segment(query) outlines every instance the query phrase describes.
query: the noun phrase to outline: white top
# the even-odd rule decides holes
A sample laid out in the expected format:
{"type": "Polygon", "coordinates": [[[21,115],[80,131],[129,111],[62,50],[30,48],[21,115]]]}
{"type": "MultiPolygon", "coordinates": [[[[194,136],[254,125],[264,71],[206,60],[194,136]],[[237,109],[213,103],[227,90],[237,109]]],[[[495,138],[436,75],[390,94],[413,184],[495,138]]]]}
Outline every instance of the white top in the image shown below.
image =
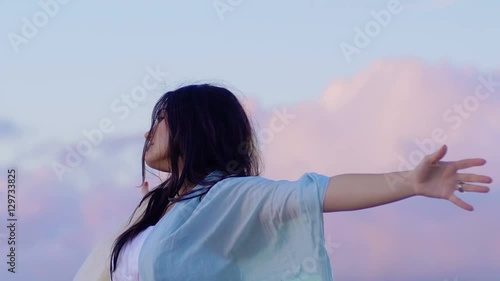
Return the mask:
{"type": "Polygon", "coordinates": [[[154,226],[150,226],[140,233],[133,239],[126,244],[124,246],[120,252],[116,269],[113,275],[113,281],[141,281],[139,276],[138,265],[139,253],[145,240],[148,235],[153,229],[154,226]]]}

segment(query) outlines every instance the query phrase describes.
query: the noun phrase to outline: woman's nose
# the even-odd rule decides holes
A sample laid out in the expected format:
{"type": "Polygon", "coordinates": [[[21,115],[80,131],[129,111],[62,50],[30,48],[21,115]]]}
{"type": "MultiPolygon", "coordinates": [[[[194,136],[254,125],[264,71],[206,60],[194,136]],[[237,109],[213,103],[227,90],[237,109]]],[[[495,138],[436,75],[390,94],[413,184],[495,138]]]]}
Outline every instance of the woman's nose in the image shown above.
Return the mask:
{"type": "Polygon", "coordinates": [[[149,135],[149,131],[147,131],[144,135],[145,139],[147,139],[149,135]]]}

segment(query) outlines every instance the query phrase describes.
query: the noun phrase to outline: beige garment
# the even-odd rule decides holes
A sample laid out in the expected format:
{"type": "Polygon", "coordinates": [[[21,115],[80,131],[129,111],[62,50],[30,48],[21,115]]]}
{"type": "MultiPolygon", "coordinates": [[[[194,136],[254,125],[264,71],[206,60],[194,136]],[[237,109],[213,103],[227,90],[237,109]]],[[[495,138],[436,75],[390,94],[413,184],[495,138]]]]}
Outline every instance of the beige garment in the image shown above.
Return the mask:
{"type": "MultiPolygon", "coordinates": [[[[104,240],[93,249],[80,268],[72,281],[109,281],[111,280],[109,272],[109,264],[113,242],[126,228],[129,224],[127,222],[130,215],[126,219],[124,226],[119,228],[112,236],[104,240]]],[[[135,213],[131,221],[130,225],[135,223],[146,208],[150,197],[145,200],[135,213]]]]}

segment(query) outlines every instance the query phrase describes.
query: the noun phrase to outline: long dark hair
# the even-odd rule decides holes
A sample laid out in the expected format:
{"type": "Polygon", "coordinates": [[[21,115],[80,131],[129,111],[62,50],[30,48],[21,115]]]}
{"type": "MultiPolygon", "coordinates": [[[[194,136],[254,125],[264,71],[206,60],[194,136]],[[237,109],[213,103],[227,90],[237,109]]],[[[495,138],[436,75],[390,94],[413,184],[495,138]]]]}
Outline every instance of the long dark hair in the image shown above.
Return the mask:
{"type": "Polygon", "coordinates": [[[156,224],[171,203],[182,201],[198,197],[200,201],[215,183],[228,177],[235,177],[256,176],[260,174],[261,159],[257,145],[256,134],[244,109],[234,94],[226,88],[209,84],[197,84],[182,87],[164,94],[155,105],[152,113],[150,132],[145,142],[142,155],[142,185],[145,181],[145,154],[152,138],[157,125],[164,116],[169,125],[168,158],[171,168],[170,177],[146,194],[135,209],[129,220],[129,225],[138,208],[146,199],[150,198],[146,208],[139,220],[129,227],[114,241],[109,267],[111,278],[116,268],[118,257],[123,246],[148,227],[156,224]],[[191,184],[206,186],[201,194],[197,189],[173,199],[188,180],[191,184]],[[223,172],[221,177],[204,181],[205,177],[215,170],[223,172]],[[178,163],[181,158],[183,162],[182,171],[179,171],[178,163]],[[193,192],[198,195],[189,197],[193,192]]]}

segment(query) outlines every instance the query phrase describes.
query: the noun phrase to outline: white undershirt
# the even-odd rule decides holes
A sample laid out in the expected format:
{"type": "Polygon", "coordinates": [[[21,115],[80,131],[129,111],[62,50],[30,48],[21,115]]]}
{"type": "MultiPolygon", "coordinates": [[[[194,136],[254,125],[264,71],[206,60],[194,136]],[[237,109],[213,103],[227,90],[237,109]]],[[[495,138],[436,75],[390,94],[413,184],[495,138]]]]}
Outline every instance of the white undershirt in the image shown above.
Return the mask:
{"type": "Polygon", "coordinates": [[[138,263],[139,255],[142,245],[148,234],[152,231],[154,226],[150,226],[140,233],[133,239],[129,243],[125,244],[120,253],[118,260],[117,266],[113,276],[114,281],[141,281],[139,277],[138,267],[138,263]]]}

